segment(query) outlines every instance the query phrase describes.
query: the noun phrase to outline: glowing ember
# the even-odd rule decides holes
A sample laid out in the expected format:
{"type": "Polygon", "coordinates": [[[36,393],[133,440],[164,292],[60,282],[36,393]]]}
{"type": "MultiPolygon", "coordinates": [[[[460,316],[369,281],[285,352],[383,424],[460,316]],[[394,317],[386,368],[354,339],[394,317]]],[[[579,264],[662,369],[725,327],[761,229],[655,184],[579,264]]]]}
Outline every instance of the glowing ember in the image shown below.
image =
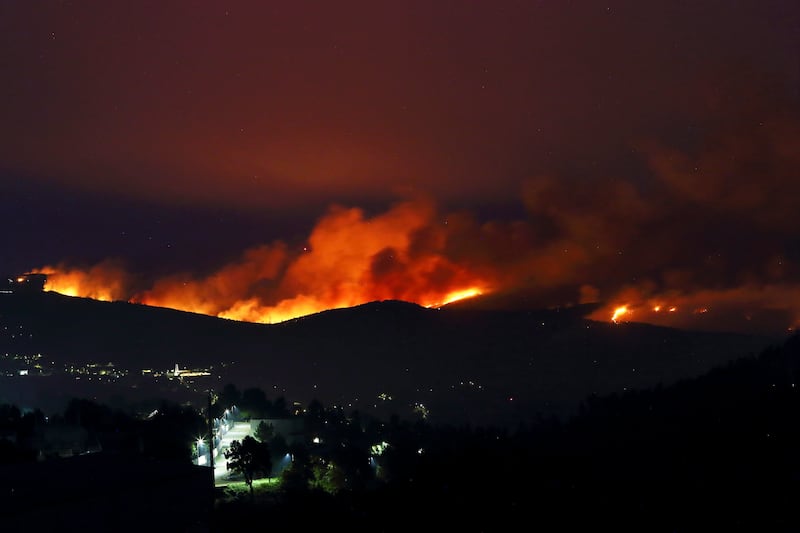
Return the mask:
{"type": "MultiPolygon", "coordinates": [[[[661,305],[655,305],[652,310],[657,313],[661,312],[665,308],[661,305]]],[[[678,307],[674,306],[670,306],[670,307],[666,309],[667,312],[672,313],[676,312],[678,307]]]]}
{"type": "Polygon", "coordinates": [[[615,309],[611,318],[611,322],[618,323],[621,316],[631,313],[626,304],[615,309]]]}

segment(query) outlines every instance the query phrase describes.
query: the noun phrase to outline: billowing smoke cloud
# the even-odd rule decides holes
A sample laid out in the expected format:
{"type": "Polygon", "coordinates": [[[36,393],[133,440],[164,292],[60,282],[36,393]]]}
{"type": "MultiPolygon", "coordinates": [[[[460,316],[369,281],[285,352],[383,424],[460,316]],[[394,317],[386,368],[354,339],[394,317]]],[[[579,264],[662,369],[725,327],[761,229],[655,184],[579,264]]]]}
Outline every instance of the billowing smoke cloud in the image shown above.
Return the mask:
{"type": "Polygon", "coordinates": [[[521,194],[527,215],[516,220],[480,220],[470,212],[440,213],[433,200],[416,198],[400,202],[379,215],[369,216],[361,209],[335,206],[320,218],[303,247],[277,242],[248,249],[237,260],[202,278],[186,272],[146,283],[144,289],[116,263],[106,262],[82,271],[64,265],[39,269],[50,273],[48,289],[101,299],[122,299],[243,320],[273,323],[327,309],[386,299],[402,299],[433,307],[470,295],[524,290],[539,296],[531,305],[551,306],[596,301],[606,302],[592,317],[608,321],[617,307],[627,306],[617,320],[634,320],[686,327],[786,330],[800,321],[800,279],[798,275],[800,211],[795,204],[800,195],[800,127],[792,117],[765,117],[712,128],[692,147],[676,147],[650,141],[635,144],[641,175],[568,177],[544,174],[525,181],[521,194]]]}
{"type": "Polygon", "coordinates": [[[492,271],[467,262],[456,262],[446,256],[450,230],[446,224],[438,219],[434,205],[427,200],[417,199],[397,204],[385,213],[368,218],[361,209],[335,206],[319,220],[302,250],[291,251],[285,243],[278,242],[249,249],[236,261],[205,277],[198,278],[189,273],[178,274],[157,280],[148,289],[133,292],[128,275],[110,263],[99,264],[85,271],[62,267],[46,267],[38,270],[49,274],[48,289],[68,294],[104,299],[126,299],[142,303],[255,322],[278,322],[328,309],[350,306],[374,300],[399,299],[416,302],[428,306],[438,306],[454,300],[492,290],[494,281],[492,271]]]}
{"type": "Polygon", "coordinates": [[[596,319],[610,316],[618,306],[627,306],[628,311],[620,318],[687,327],[723,328],[758,331],[775,331],[796,326],[800,321],[800,281],[798,274],[800,213],[795,202],[800,196],[800,129],[794,117],[748,117],[703,139],[702,147],[695,154],[653,143],[642,145],[653,176],[652,191],[647,203],[652,213],[649,219],[631,218],[638,229],[625,244],[630,266],[618,271],[628,278],[604,275],[603,292],[610,304],[595,314],[596,319]]]}

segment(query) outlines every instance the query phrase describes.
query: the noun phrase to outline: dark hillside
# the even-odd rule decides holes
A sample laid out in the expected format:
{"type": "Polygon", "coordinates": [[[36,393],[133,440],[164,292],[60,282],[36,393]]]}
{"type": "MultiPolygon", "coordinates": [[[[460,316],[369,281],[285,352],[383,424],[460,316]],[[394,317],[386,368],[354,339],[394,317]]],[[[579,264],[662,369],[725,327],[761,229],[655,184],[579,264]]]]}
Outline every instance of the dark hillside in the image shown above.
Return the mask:
{"type": "MultiPolygon", "coordinates": [[[[254,386],[305,404],[315,397],[327,404],[387,414],[426,416],[431,422],[512,425],[535,417],[572,414],[586,395],[600,395],[666,384],[699,374],[733,359],[758,352],[773,339],[747,335],[694,332],[630,323],[616,325],[583,319],[584,309],[498,311],[454,308],[428,309],[404,302],[388,301],[329,311],[275,325],[252,324],[122,302],[107,303],[46,293],[27,295],[2,295],[0,313],[4,335],[0,339],[0,354],[41,354],[53,364],[111,362],[141,376],[141,369],[212,368],[213,378],[196,387],[219,388],[230,381],[244,388],[254,386]]],[[[113,394],[140,394],[144,391],[116,390],[113,394]]]]}

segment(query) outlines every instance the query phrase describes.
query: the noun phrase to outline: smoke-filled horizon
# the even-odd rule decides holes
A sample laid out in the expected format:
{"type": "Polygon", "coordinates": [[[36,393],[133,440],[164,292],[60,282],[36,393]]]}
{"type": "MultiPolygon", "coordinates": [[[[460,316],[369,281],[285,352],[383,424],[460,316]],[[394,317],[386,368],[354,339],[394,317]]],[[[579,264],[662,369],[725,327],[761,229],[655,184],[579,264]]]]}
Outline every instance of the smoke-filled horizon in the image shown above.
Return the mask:
{"type": "Polygon", "coordinates": [[[796,327],[800,318],[800,283],[795,229],[800,221],[794,201],[799,198],[800,132],[797,122],[784,117],[763,118],[759,123],[718,129],[704,139],[703,148],[692,154],[658,143],[643,143],[635,149],[642,159],[642,175],[636,181],[612,176],[573,180],[544,175],[524,180],[520,197],[526,216],[511,220],[481,220],[467,210],[443,213],[429,195],[400,200],[382,213],[368,214],[358,207],[333,205],[320,217],[301,247],[277,239],[247,248],[234,260],[218,265],[209,275],[186,271],[144,281],[112,259],[81,269],[68,264],[38,265],[36,270],[50,274],[48,288],[62,293],[111,300],[125,300],[253,322],[277,322],[329,309],[351,306],[376,300],[399,299],[433,307],[473,295],[525,291],[534,306],[549,307],[591,302],[606,303],[591,318],[639,321],[678,326],[716,329],[781,331],[796,327]]]}
{"type": "Polygon", "coordinates": [[[0,5],[0,225],[4,237],[0,271],[10,274],[31,268],[51,271],[51,287],[81,295],[143,302],[234,318],[267,322],[376,299],[402,299],[432,306],[473,294],[524,293],[530,304],[545,307],[592,301],[605,303],[592,317],[707,328],[784,331],[799,322],[800,198],[800,3],[784,0],[478,2],[410,0],[406,2],[238,2],[7,2],[0,5]]]}

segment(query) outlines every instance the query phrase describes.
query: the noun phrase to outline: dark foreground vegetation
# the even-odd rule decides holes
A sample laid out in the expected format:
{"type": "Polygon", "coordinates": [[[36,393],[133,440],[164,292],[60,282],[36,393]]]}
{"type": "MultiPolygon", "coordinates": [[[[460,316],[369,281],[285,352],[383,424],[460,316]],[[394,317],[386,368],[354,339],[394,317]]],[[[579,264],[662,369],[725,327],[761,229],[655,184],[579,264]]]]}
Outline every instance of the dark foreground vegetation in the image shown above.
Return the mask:
{"type": "MultiPolygon", "coordinates": [[[[393,418],[383,421],[313,403],[291,416],[283,398],[272,401],[252,389],[241,394],[229,385],[219,399],[240,401],[242,415],[257,418],[295,416],[303,419],[303,438],[289,438],[265,424],[255,436],[269,450],[268,469],[274,481],[252,491],[218,487],[214,501],[199,500],[192,525],[214,531],[238,531],[252,527],[306,531],[322,528],[351,531],[478,531],[603,529],[633,531],[791,531],[800,529],[800,514],[796,507],[800,477],[800,336],[753,357],[738,360],[705,375],[669,386],[588,399],[577,416],[569,420],[537,419],[514,430],[486,427],[434,426],[421,420],[393,418]]],[[[11,405],[0,408],[0,438],[0,443],[2,463],[42,463],[42,450],[35,450],[37,429],[54,423],[84,429],[85,442],[121,459],[146,455],[188,464],[192,456],[191,441],[205,429],[202,414],[166,403],[155,415],[140,418],[83,400],[74,400],[60,417],[44,421],[41,413],[22,414],[11,405]]],[[[8,488],[3,487],[4,504],[9,503],[8,488]]]]}
{"type": "Polygon", "coordinates": [[[364,468],[359,479],[347,478],[351,488],[335,492],[296,484],[254,503],[245,498],[218,503],[214,517],[215,530],[231,530],[250,525],[264,524],[308,530],[338,525],[350,531],[397,531],[438,529],[456,531],[565,530],[577,527],[637,531],[796,531],[800,526],[800,513],[796,507],[800,471],[800,339],[796,335],[782,346],[766,350],[757,357],[741,359],[704,376],[657,389],[589,399],[578,416],[567,422],[540,420],[514,431],[464,427],[431,427],[424,424],[394,420],[383,427],[382,439],[390,444],[379,458],[375,476],[364,468]]]}

